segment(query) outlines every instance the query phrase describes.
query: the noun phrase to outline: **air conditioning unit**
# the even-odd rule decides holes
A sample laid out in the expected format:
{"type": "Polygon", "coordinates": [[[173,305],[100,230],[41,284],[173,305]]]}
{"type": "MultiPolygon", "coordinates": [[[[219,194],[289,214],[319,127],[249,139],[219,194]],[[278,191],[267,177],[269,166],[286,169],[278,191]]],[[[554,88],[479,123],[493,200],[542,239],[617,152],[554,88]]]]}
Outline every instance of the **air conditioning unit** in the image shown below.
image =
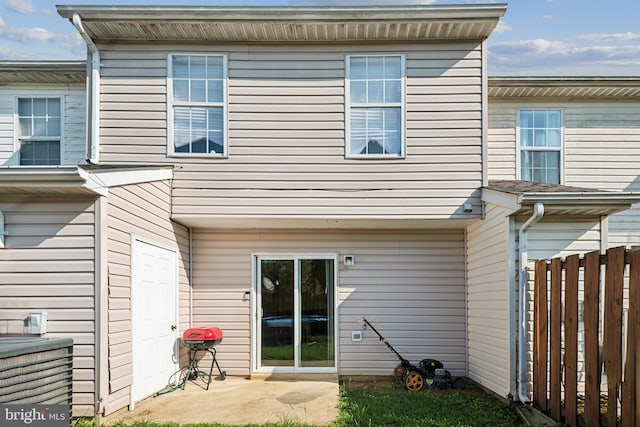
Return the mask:
{"type": "Polygon", "coordinates": [[[36,337],[13,337],[11,338],[0,338],[0,394],[0,404],[62,404],[71,406],[72,400],[72,368],[73,340],[68,338],[60,339],[52,339],[36,337]]]}

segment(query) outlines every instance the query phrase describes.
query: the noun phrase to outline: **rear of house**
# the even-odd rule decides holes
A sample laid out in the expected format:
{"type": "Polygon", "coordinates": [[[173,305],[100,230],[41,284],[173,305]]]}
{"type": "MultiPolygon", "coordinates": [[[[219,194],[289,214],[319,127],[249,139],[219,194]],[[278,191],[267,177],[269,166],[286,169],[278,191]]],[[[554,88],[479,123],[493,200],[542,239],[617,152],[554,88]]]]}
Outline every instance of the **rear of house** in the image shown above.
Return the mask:
{"type": "Polygon", "coordinates": [[[189,327],[218,326],[225,332],[217,351],[220,365],[229,375],[254,376],[279,374],[390,375],[399,362],[362,323],[363,316],[373,323],[404,357],[414,362],[427,357],[441,360],[453,375],[466,375],[501,396],[526,400],[530,357],[525,353],[531,329],[517,316],[527,312],[526,264],[532,259],[620,244],[637,245],[637,212],[621,213],[638,201],[637,190],[637,81],[609,82],[611,92],[593,92],[577,101],[528,90],[531,79],[515,80],[512,95],[500,78],[486,78],[486,40],[507,7],[501,4],[463,5],[332,7],[228,7],[58,6],[59,13],[72,21],[89,47],[86,89],[83,63],[75,64],[75,81],[41,83],[50,64],[41,65],[40,85],[28,84],[10,76],[0,93],[14,107],[0,115],[0,152],[5,153],[0,175],[0,207],[8,234],[0,251],[1,333],[21,334],[29,311],[49,310],[49,334],[74,337],[74,415],[111,414],[157,392],[186,360],[179,338],[189,327]],[[65,132],[40,135],[24,133],[40,118],[35,105],[65,132]],[[524,143],[536,130],[545,132],[544,145],[524,143]],[[606,134],[611,147],[594,141],[606,134]],[[593,169],[594,157],[607,166],[593,169]],[[82,118],[88,115],[86,139],[82,118]],[[612,120],[599,120],[601,110],[612,120]]]}
{"type": "MultiPolygon", "coordinates": [[[[177,338],[188,326],[218,326],[226,334],[219,348],[219,362],[230,375],[313,373],[349,375],[387,375],[399,362],[368,330],[359,341],[363,316],[374,322],[405,356],[413,361],[429,356],[440,360],[456,375],[466,375],[465,260],[465,227],[483,216],[479,189],[483,183],[483,110],[486,81],[486,39],[504,11],[504,5],[309,8],[155,8],[151,17],[145,7],[59,6],[60,15],[74,20],[90,41],[90,64],[99,63],[99,91],[89,82],[90,98],[99,97],[99,128],[90,139],[92,160],[104,166],[173,165],[170,211],[173,227],[185,232],[174,240],[187,239],[191,257],[183,278],[192,284],[181,292],[177,338]]],[[[106,414],[153,392],[136,379],[136,294],[127,308],[127,246],[118,238],[116,251],[109,251],[109,306],[108,363],[102,369],[110,384],[100,394],[106,414]],[[128,336],[132,346],[133,370],[130,365],[128,336]]]]}

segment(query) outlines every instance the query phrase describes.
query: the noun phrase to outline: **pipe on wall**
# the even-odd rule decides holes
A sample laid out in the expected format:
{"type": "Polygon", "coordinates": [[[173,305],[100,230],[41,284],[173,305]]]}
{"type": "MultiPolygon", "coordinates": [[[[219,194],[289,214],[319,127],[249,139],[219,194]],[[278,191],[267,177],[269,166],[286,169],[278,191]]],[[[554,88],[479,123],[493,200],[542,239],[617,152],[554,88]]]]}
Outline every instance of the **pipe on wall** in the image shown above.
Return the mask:
{"type": "Polygon", "coordinates": [[[91,53],[91,69],[88,96],[88,100],[89,112],[87,124],[87,134],[89,146],[88,152],[89,156],[87,160],[90,163],[95,164],[99,163],[99,153],[100,149],[99,132],[100,127],[99,124],[100,114],[99,110],[100,104],[100,55],[99,50],[82,25],[82,20],[78,14],[73,14],[72,18],[72,22],[74,26],[78,31],[91,53]]]}
{"type": "Polygon", "coordinates": [[[519,297],[520,309],[518,310],[519,318],[519,326],[518,365],[518,397],[521,402],[526,404],[530,403],[527,393],[527,380],[526,376],[527,372],[527,315],[527,300],[526,302],[528,276],[527,272],[528,254],[528,229],[542,218],[544,214],[544,204],[541,202],[536,202],[534,206],[532,216],[520,227],[519,232],[518,252],[519,254],[519,297]]]}

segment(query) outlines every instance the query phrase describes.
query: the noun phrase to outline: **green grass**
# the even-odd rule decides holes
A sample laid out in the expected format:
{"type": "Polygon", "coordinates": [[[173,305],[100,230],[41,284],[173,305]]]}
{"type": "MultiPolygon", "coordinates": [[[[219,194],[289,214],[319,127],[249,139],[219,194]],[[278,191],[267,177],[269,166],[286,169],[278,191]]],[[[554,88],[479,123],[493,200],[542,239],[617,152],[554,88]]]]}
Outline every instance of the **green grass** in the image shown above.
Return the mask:
{"type": "MultiPolygon", "coordinates": [[[[451,427],[482,426],[501,427],[516,426],[520,424],[512,406],[502,403],[485,393],[476,386],[470,385],[463,391],[449,390],[425,390],[418,392],[410,392],[403,389],[398,385],[386,382],[378,383],[354,383],[346,382],[340,386],[339,417],[336,423],[325,427],[377,427],[381,426],[422,427],[451,427]]],[[[179,427],[176,423],[159,424],[144,422],[137,422],[132,424],[116,423],[115,427],[179,427]]],[[[285,419],[276,424],[262,424],[258,427],[308,427],[308,425],[296,423],[285,419]]],[[[221,424],[194,424],[190,427],[229,427],[221,424]]],[[[79,421],[75,427],[94,427],[91,423],[79,421]]],[[[255,427],[259,425],[249,425],[255,427]]]]}
{"type": "Polygon", "coordinates": [[[340,412],[337,426],[389,426],[416,427],[432,426],[436,427],[489,426],[502,427],[518,425],[518,420],[513,408],[500,402],[474,387],[462,391],[450,390],[426,390],[418,392],[408,392],[399,387],[387,388],[351,388],[347,386],[341,389],[340,412]]]}

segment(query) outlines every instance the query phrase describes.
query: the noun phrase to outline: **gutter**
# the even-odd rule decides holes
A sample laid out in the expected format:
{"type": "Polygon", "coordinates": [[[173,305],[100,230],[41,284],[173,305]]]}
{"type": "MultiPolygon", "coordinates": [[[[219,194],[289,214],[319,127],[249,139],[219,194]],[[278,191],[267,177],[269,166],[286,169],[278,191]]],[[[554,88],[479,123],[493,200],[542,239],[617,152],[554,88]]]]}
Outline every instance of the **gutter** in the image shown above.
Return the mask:
{"type": "Polygon", "coordinates": [[[519,298],[520,308],[518,311],[520,328],[519,333],[518,358],[518,399],[524,404],[530,403],[527,393],[527,381],[526,377],[527,369],[527,359],[526,355],[527,341],[527,320],[526,316],[527,308],[526,298],[527,278],[528,248],[528,229],[542,218],[544,214],[544,205],[541,201],[534,204],[534,211],[532,215],[519,229],[519,244],[518,248],[519,256],[519,298]]]}
{"type": "Polygon", "coordinates": [[[89,154],[88,162],[95,164],[99,163],[99,153],[100,149],[99,132],[99,124],[100,116],[99,112],[100,100],[99,92],[100,84],[100,54],[97,47],[84,28],[80,17],[77,13],[73,13],[71,21],[82,37],[91,53],[91,69],[89,89],[87,95],[90,112],[87,122],[88,127],[87,132],[87,138],[89,146],[88,154],[89,154]]]}

